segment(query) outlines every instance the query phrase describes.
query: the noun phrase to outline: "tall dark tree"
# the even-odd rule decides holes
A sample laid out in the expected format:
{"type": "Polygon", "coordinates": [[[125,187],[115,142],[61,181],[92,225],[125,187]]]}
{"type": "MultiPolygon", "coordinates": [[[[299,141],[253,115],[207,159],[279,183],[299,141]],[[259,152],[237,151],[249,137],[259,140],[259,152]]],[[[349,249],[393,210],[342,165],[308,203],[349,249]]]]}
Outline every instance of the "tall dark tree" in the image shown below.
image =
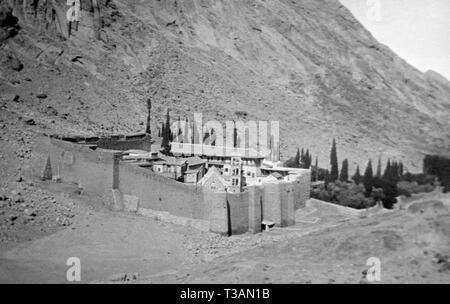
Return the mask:
{"type": "Polygon", "coordinates": [[[305,153],[303,148],[301,149],[300,160],[300,164],[299,168],[304,168],[305,162],[305,153]]]}
{"type": "Polygon", "coordinates": [[[146,134],[151,135],[151,112],[152,106],[151,99],[147,99],[147,117],[146,130],[146,134]]]}
{"type": "Polygon", "coordinates": [[[203,138],[203,142],[204,144],[208,144],[209,146],[210,134],[207,130],[204,134],[203,138]]]}
{"type": "Polygon", "coordinates": [[[301,164],[301,159],[300,150],[298,147],[296,155],[294,159],[294,165],[293,163],[294,168],[300,168],[301,164]]]}
{"type": "Polygon", "coordinates": [[[394,161],[392,164],[392,172],[391,174],[393,183],[394,182],[398,182],[399,180],[399,166],[397,161],[394,161]]]}
{"type": "Polygon", "coordinates": [[[312,161],[312,157],[310,153],[309,149],[306,150],[305,159],[305,163],[303,168],[308,169],[311,167],[312,161]]]}
{"type": "Polygon", "coordinates": [[[392,179],[392,170],[391,161],[392,160],[388,159],[385,170],[383,176],[383,177],[385,180],[389,180],[392,179]]]}
{"type": "Polygon", "coordinates": [[[339,172],[338,163],[337,152],[336,141],[334,137],[333,140],[330,158],[331,171],[330,172],[330,182],[335,182],[339,177],[339,172]]]}
{"type": "Polygon", "coordinates": [[[164,126],[162,144],[161,143],[162,152],[163,154],[168,155],[170,154],[171,144],[170,144],[172,136],[171,134],[170,117],[170,112],[167,108],[166,121],[164,126]]]}
{"type": "Polygon", "coordinates": [[[165,127],[164,122],[162,122],[161,125],[161,130],[160,128],[161,132],[160,137],[163,137],[164,135],[165,129],[164,131],[165,127]]]}
{"type": "Polygon", "coordinates": [[[181,121],[181,117],[179,115],[178,120],[178,127],[177,138],[181,138],[181,136],[183,133],[183,131],[181,127],[182,125],[181,121]]]}
{"type": "Polygon", "coordinates": [[[354,182],[358,185],[362,182],[362,177],[360,173],[360,169],[359,166],[357,166],[356,171],[352,178],[354,182]]]}
{"type": "Polygon", "coordinates": [[[324,174],[325,189],[326,188],[327,188],[330,182],[330,174],[329,170],[326,170],[324,174]]]}
{"type": "Polygon", "coordinates": [[[370,195],[374,184],[373,170],[372,166],[372,162],[370,159],[369,161],[366,168],[363,179],[363,183],[367,194],[370,195]]]}
{"type": "Polygon", "coordinates": [[[183,143],[191,143],[191,138],[190,138],[192,131],[191,133],[190,123],[188,119],[186,119],[185,122],[185,130],[183,132],[183,143]]]}
{"type": "Polygon", "coordinates": [[[313,168],[312,173],[312,177],[313,181],[317,181],[318,179],[319,170],[318,163],[318,158],[316,155],[315,162],[315,166],[313,168]]]}
{"type": "Polygon", "coordinates": [[[381,155],[378,159],[378,162],[376,176],[377,178],[381,178],[382,174],[382,168],[381,155]]]}
{"type": "Polygon", "coordinates": [[[348,169],[349,166],[348,159],[344,159],[341,170],[340,175],[340,181],[345,182],[347,182],[349,178],[348,169]]]}

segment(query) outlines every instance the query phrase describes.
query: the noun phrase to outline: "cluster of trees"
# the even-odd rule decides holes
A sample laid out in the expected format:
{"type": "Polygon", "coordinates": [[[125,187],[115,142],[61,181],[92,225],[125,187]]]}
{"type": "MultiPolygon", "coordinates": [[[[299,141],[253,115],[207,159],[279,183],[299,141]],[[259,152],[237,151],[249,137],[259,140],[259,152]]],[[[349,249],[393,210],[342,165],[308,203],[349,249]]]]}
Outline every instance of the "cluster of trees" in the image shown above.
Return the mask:
{"type": "MultiPolygon", "coordinates": [[[[300,150],[298,147],[297,151],[296,156],[286,161],[285,166],[291,168],[301,168],[308,169],[311,167],[312,161],[312,156],[309,151],[309,148],[305,153],[304,149],[300,150]]],[[[316,157],[316,161],[317,163],[317,159],[316,157]]]]}
{"type": "MultiPolygon", "coordinates": [[[[350,204],[353,207],[358,207],[365,208],[378,202],[382,202],[384,207],[390,209],[397,202],[396,198],[399,194],[398,193],[397,183],[401,180],[404,174],[404,167],[402,162],[388,160],[383,174],[382,171],[382,165],[381,158],[379,158],[376,172],[374,171],[372,161],[369,160],[362,176],[358,165],[356,171],[351,178],[355,187],[347,186],[347,188],[338,200],[338,203],[346,205],[350,204]],[[343,203],[341,199],[351,200],[343,203]]],[[[325,174],[325,191],[327,191],[330,183],[334,184],[338,183],[339,186],[349,183],[349,162],[347,158],[343,160],[341,170],[339,170],[338,163],[336,141],[333,139],[330,158],[331,169],[329,174],[325,174]]],[[[332,184],[331,189],[337,186],[332,184]]]]}
{"type": "Polygon", "coordinates": [[[355,174],[350,177],[349,172],[349,160],[345,158],[339,168],[336,140],[333,139],[330,156],[330,170],[319,168],[317,158],[316,159],[315,165],[311,166],[311,156],[308,149],[306,153],[297,152],[297,155],[286,162],[286,166],[298,168],[311,168],[312,174],[312,181],[324,181],[323,187],[312,189],[312,196],[322,200],[339,204],[355,208],[366,208],[381,202],[385,208],[391,209],[397,201],[396,197],[400,195],[405,195],[409,196],[413,193],[426,192],[434,191],[435,185],[435,175],[439,178],[444,185],[447,182],[448,191],[450,191],[450,160],[442,158],[429,156],[424,159],[424,174],[417,174],[405,173],[404,166],[401,161],[394,161],[388,160],[383,171],[381,156],[378,160],[378,163],[375,171],[371,160],[369,160],[363,174],[357,165],[355,174]]]}

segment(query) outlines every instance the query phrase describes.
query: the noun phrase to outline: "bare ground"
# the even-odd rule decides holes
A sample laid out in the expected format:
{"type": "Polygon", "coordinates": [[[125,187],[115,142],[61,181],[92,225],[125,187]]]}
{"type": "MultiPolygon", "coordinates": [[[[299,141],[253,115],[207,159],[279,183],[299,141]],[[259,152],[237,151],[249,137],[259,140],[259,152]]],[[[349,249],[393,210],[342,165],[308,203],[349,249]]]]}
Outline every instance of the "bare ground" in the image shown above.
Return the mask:
{"type": "MultiPolygon", "coordinates": [[[[246,235],[227,238],[130,214],[115,213],[93,206],[87,197],[80,196],[75,200],[79,207],[73,224],[52,234],[24,242],[14,247],[2,249],[0,261],[0,282],[47,283],[66,282],[66,260],[70,257],[80,257],[82,265],[82,282],[109,282],[122,278],[121,273],[138,273],[137,283],[364,283],[362,272],[369,267],[365,265],[368,257],[379,257],[382,263],[382,283],[450,283],[449,255],[450,217],[449,213],[450,197],[434,194],[405,204],[401,210],[386,212],[376,210],[372,213],[351,213],[344,209],[312,201],[306,209],[298,212],[296,226],[284,229],[279,228],[259,235],[246,235]]],[[[47,190],[58,191],[54,185],[47,185],[47,190]]]]}

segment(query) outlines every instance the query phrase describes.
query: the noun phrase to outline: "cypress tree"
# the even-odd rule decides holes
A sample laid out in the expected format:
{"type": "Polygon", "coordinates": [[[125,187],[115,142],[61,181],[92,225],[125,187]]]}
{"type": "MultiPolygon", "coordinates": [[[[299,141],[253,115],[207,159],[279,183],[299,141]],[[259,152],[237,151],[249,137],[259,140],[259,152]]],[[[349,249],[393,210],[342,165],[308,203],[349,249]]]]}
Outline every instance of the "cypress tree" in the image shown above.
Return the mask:
{"type": "Polygon", "coordinates": [[[324,176],[325,188],[327,188],[329,184],[330,180],[330,174],[329,170],[326,170],[324,176]]]}
{"type": "Polygon", "coordinates": [[[312,163],[312,158],[309,150],[308,148],[306,152],[305,161],[306,163],[304,167],[305,169],[309,169],[310,168],[312,163]]]}
{"type": "Polygon", "coordinates": [[[152,108],[151,99],[147,99],[147,117],[146,130],[146,134],[152,135],[151,134],[151,110],[152,108]]]}
{"type": "Polygon", "coordinates": [[[378,159],[377,171],[376,176],[378,178],[380,178],[382,174],[381,172],[382,170],[381,155],[378,159]]]}
{"type": "Polygon", "coordinates": [[[392,179],[395,183],[396,182],[399,180],[399,173],[398,162],[396,161],[394,161],[392,165],[392,179]]]}
{"type": "Polygon", "coordinates": [[[318,173],[319,175],[318,170],[319,172],[318,163],[318,157],[316,157],[315,161],[315,165],[313,169],[313,181],[317,181],[318,179],[318,173]]]}
{"type": "Polygon", "coordinates": [[[384,179],[389,180],[391,179],[391,162],[389,158],[387,162],[383,177],[384,179]]]}
{"type": "Polygon", "coordinates": [[[333,138],[333,140],[330,158],[331,171],[330,174],[330,182],[335,182],[339,177],[338,160],[337,155],[337,151],[335,138],[333,138]]]}
{"type": "Polygon", "coordinates": [[[352,178],[354,182],[358,185],[361,183],[362,179],[362,177],[360,173],[360,169],[359,166],[357,166],[356,171],[353,177],[352,178]]]}
{"type": "Polygon", "coordinates": [[[209,138],[210,140],[210,133],[207,131],[206,131],[203,137],[203,143],[207,144],[206,143],[206,142],[209,138]]]}
{"type": "Polygon", "coordinates": [[[348,172],[348,159],[344,159],[341,170],[340,175],[340,181],[345,182],[347,182],[349,177],[348,172]]]}
{"type": "Polygon", "coordinates": [[[183,134],[183,130],[181,128],[181,118],[179,115],[178,120],[178,132],[177,137],[181,137],[179,136],[183,134]]]}
{"type": "Polygon", "coordinates": [[[366,168],[363,179],[363,183],[367,193],[369,196],[371,192],[373,187],[374,180],[373,176],[373,172],[372,163],[370,159],[369,161],[366,168]]]}
{"type": "Polygon", "coordinates": [[[305,164],[305,155],[304,150],[302,147],[300,158],[300,164],[299,168],[304,168],[305,164]]]}
{"type": "Polygon", "coordinates": [[[300,168],[301,164],[301,159],[300,150],[298,147],[296,155],[294,159],[294,163],[293,164],[294,168],[300,168]]]}
{"type": "Polygon", "coordinates": [[[170,154],[170,145],[172,134],[171,136],[170,119],[170,114],[169,109],[167,109],[166,120],[166,122],[164,126],[162,143],[161,146],[163,151],[162,152],[163,154],[168,155],[170,154]]]}
{"type": "Polygon", "coordinates": [[[164,121],[163,123],[162,121],[161,126],[161,130],[160,137],[163,137],[165,132],[164,128],[165,129],[164,121]]]}

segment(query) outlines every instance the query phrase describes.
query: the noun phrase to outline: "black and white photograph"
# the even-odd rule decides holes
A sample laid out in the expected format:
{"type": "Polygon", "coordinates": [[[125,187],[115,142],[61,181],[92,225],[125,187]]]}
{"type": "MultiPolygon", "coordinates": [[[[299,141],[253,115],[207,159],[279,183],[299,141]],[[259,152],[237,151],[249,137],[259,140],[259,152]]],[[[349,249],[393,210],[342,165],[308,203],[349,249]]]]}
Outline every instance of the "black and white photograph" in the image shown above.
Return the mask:
{"type": "Polygon", "coordinates": [[[450,284],[450,0],[0,0],[0,284],[45,284],[172,285],[170,303],[236,303],[247,300],[263,303],[277,298],[276,285],[333,285],[450,284]]]}

